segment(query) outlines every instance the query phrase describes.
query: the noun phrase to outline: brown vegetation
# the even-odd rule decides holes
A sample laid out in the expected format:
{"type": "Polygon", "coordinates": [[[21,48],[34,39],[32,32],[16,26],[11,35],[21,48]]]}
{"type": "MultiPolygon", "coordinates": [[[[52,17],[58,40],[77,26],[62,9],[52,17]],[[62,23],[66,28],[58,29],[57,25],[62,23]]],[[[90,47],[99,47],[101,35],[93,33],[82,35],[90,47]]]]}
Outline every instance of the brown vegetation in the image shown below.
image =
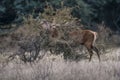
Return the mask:
{"type": "MultiPolygon", "coordinates": [[[[82,59],[86,59],[87,57],[87,56],[83,54],[86,53],[86,49],[85,51],[79,44],[77,46],[76,43],[82,43],[76,40],[77,37],[80,41],[82,39],[81,36],[79,36],[79,31],[76,31],[78,29],[85,28],[78,19],[72,17],[70,13],[72,9],[68,8],[62,8],[64,9],[59,9],[56,11],[56,15],[50,15],[43,13],[36,19],[34,19],[32,15],[28,15],[30,16],[24,18],[24,21],[20,28],[19,28],[15,31],[11,33],[6,36],[1,36],[1,44],[0,49],[3,49],[0,51],[2,51],[1,53],[6,53],[9,55],[13,54],[14,56],[18,55],[22,61],[27,62],[34,62],[34,61],[42,59],[45,53],[51,50],[55,54],[59,54],[63,53],[65,59],[71,59],[75,60],[77,59],[78,61],[82,59]],[[73,42],[75,46],[71,45],[69,42],[71,35],[69,38],[68,34],[69,32],[74,33],[74,29],[75,30],[75,37],[76,37],[75,39],[73,34],[72,34],[75,41],[76,42],[73,42]],[[42,25],[44,20],[45,22],[46,20],[47,25],[42,25]],[[42,54],[40,54],[41,51],[45,52],[42,54]],[[3,51],[2,50],[4,49],[4,51],[3,51]],[[79,39],[80,37],[81,39],[79,39]],[[11,54],[8,54],[9,53],[11,54]]],[[[98,33],[99,38],[97,39],[96,44],[97,42],[96,46],[99,48],[93,47],[95,46],[94,42],[95,40],[95,36],[93,35],[95,32],[83,30],[84,35],[82,44],[84,44],[89,50],[90,53],[91,51],[92,53],[91,48],[96,52],[98,52],[98,48],[100,52],[104,54],[105,47],[106,48],[109,46],[105,44],[107,43],[111,43],[107,41],[111,41],[108,39],[113,39],[111,35],[108,35],[112,33],[111,31],[105,28],[104,24],[101,25],[99,24],[96,30],[98,33]],[[90,37],[89,35],[88,32],[90,32],[90,37]],[[89,39],[88,40],[88,35],[89,37],[89,39]]],[[[119,43],[118,39],[116,39],[117,44],[119,43]]],[[[115,43],[111,40],[112,44],[114,44],[115,43]]],[[[52,13],[52,9],[47,9],[50,10],[51,10],[52,13]]],[[[90,55],[92,56],[93,53],[90,55]]],[[[98,55],[99,57],[99,54],[98,55]]]]}

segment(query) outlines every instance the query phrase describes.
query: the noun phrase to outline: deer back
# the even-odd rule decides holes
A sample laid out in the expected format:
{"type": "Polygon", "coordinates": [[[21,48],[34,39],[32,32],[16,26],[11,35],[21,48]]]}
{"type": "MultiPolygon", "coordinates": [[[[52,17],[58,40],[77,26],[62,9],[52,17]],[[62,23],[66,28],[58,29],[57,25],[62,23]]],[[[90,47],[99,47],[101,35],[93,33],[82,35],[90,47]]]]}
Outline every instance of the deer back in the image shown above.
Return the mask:
{"type": "Polygon", "coordinates": [[[74,30],[70,32],[69,35],[69,36],[74,42],[82,44],[89,43],[89,44],[93,44],[95,40],[96,36],[96,32],[89,30],[74,30]]]}

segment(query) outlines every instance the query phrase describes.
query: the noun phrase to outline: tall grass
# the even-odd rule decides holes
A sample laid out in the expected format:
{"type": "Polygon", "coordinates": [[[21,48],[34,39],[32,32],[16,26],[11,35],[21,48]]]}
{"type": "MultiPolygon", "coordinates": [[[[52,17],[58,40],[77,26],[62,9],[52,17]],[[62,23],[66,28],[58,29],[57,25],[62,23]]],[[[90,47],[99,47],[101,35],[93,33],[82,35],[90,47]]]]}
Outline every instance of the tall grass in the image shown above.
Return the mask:
{"type": "Polygon", "coordinates": [[[89,63],[87,59],[78,62],[72,61],[64,61],[64,59],[60,56],[51,55],[47,55],[41,60],[37,63],[29,63],[25,64],[21,63],[18,64],[14,62],[15,61],[9,63],[7,66],[3,67],[2,68],[2,64],[0,64],[0,80],[119,80],[120,78],[120,66],[119,55],[120,49],[118,48],[113,51],[108,55],[102,55],[102,61],[100,62],[96,59],[98,58],[94,56],[93,60],[90,62],[89,63]]]}

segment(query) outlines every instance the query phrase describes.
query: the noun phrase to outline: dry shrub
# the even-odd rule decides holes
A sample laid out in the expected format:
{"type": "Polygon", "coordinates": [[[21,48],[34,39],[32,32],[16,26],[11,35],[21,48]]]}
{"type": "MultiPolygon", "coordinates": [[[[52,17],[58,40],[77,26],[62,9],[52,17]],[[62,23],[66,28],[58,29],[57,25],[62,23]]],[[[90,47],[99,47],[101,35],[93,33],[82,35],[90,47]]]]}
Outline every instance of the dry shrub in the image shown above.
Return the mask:
{"type": "Polygon", "coordinates": [[[104,47],[109,48],[117,45],[118,43],[119,45],[119,39],[120,41],[119,34],[117,34],[109,28],[104,25],[104,22],[103,24],[99,24],[98,27],[98,43],[99,45],[103,45],[104,47]]]}
{"type": "Polygon", "coordinates": [[[118,34],[117,34],[109,28],[107,27],[106,26],[103,22],[102,24],[98,24],[98,36],[97,45],[100,50],[101,53],[103,54],[108,53],[114,49],[114,47],[118,47],[120,43],[119,40],[120,42],[120,36],[119,38],[120,35],[118,34]]]}
{"type": "Polygon", "coordinates": [[[40,50],[44,50],[49,41],[48,39],[47,41],[47,32],[45,30],[41,29],[41,27],[39,23],[40,23],[39,20],[34,19],[32,15],[28,15],[30,16],[24,18],[24,21],[22,25],[20,25],[20,27],[18,29],[11,33],[6,36],[2,37],[4,36],[1,37],[2,48],[1,46],[2,51],[4,47],[6,49],[1,53],[5,54],[6,51],[7,53],[10,52],[12,53],[8,54],[10,59],[14,59],[16,56],[16,55],[20,56],[21,60],[23,60],[25,63],[26,61],[29,62],[36,60],[37,56],[38,57],[40,50]],[[26,56],[29,55],[31,56],[28,57],[26,56]],[[8,52],[6,50],[8,49],[8,52]],[[27,55],[26,54],[27,51],[27,55]]]}
{"type": "MultiPolygon", "coordinates": [[[[17,44],[13,47],[17,50],[11,56],[10,54],[10,59],[15,59],[12,57],[16,57],[14,56],[19,55],[21,60],[25,62],[30,62],[34,61],[38,58],[39,54],[39,52],[44,50],[45,51],[51,51],[51,53],[55,54],[59,54],[64,53],[64,58],[67,59],[76,59],[76,56],[79,56],[74,53],[77,53],[76,50],[78,51],[78,49],[79,45],[74,47],[68,46],[71,44],[67,44],[65,43],[69,40],[67,36],[66,36],[68,31],[69,31],[76,28],[82,27],[82,25],[78,25],[76,24],[78,20],[77,20],[71,16],[71,10],[73,9],[68,8],[58,9],[55,13],[52,8],[53,7],[47,7],[50,9],[46,9],[44,13],[39,16],[38,18],[34,19],[35,18],[31,15],[28,16],[24,18],[24,21],[20,28],[19,28],[14,32],[9,35],[11,40],[8,40],[14,44],[17,44]],[[49,31],[48,31],[43,28],[42,28],[41,24],[40,24],[42,20],[41,17],[46,20],[52,24],[55,24],[57,29],[58,30],[61,37],[60,39],[56,39],[55,41],[50,39],[49,36],[49,31]],[[16,46],[19,47],[16,49],[16,46]],[[54,14],[54,15],[52,14],[53,12],[54,14]],[[26,54],[27,52],[27,56],[26,54]],[[49,10],[51,11],[48,11],[49,10]],[[48,13],[49,12],[51,13],[48,13]]],[[[9,46],[11,46],[10,44],[9,46]]]]}
{"type": "Polygon", "coordinates": [[[52,8],[53,7],[48,7],[51,9],[46,9],[46,11],[42,14],[38,15],[40,16],[35,19],[32,15],[30,15],[24,18],[24,21],[20,28],[18,28],[15,32],[11,33],[10,38],[11,36],[12,41],[11,42],[15,41],[17,45],[15,46],[18,46],[18,49],[16,49],[16,55],[20,55],[20,58],[22,55],[22,58],[21,58],[24,62],[28,61],[29,62],[33,61],[37,59],[40,51],[47,51],[45,52],[52,50],[53,53],[55,54],[59,54],[64,53],[64,57],[65,59],[70,58],[72,59],[76,55],[72,56],[74,55],[72,54],[77,52],[73,52],[75,48],[70,48],[66,42],[65,40],[68,40],[68,37],[66,36],[68,31],[72,30],[72,29],[81,27],[83,25],[78,25],[76,24],[78,20],[75,19],[77,18],[73,18],[70,13],[71,13],[71,9],[69,8],[58,9],[55,13],[52,8]],[[57,39],[54,43],[54,40],[52,41],[49,36],[49,31],[43,28],[41,24],[40,24],[43,19],[44,19],[50,23],[53,24],[55,24],[58,31],[59,31],[61,37],[62,38],[57,41],[57,39]],[[28,52],[27,54],[32,56],[26,57],[26,52],[28,52]],[[50,12],[48,15],[48,10],[52,10],[50,12]],[[54,15],[51,14],[53,10],[54,14],[54,15]]]}
{"type": "Polygon", "coordinates": [[[55,13],[52,7],[48,7],[45,11],[45,13],[41,14],[41,17],[45,19],[51,23],[52,24],[56,25],[56,29],[58,30],[60,38],[58,38],[54,40],[53,39],[52,49],[56,55],[57,54],[64,53],[64,57],[65,59],[68,58],[75,58],[76,54],[75,53],[76,49],[77,48],[81,46],[79,46],[77,45],[76,48],[71,48],[72,47],[68,45],[71,45],[67,42],[69,42],[68,32],[72,30],[73,29],[77,29],[83,27],[82,23],[81,25],[80,22],[81,24],[80,20],[77,20],[79,19],[73,17],[71,14],[72,8],[69,8],[65,7],[61,9],[57,9],[55,13]],[[67,43],[69,44],[66,44],[67,43]]]}
{"type": "Polygon", "coordinates": [[[98,28],[99,32],[97,33],[99,33],[98,37],[99,35],[99,39],[100,43],[104,43],[102,44],[107,43],[109,43],[110,39],[109,41],[110,37],[111,33],[112,35],[112,31],[103,24],[99,24],[98,26],[99,30],[98,28]]]}
{"type": "MultiPolygon", "coordinates": [[[[69,37],[67,35],[68,32],[74,29],[80,28],[84,28],[82,24],[81,25],[81,21],[71,16],[71,14],[72,8],[69,8],[65,7],[61,9],[57,9],[55,12],[51,6],[47,8],[46,8],[44,13],[38,14],[40,15],[36,18],[35,18],[31,15],[26,16],[28,17],[24,17],[24,21],[22,25],[20,25],[20,26],[17,30],[10,34],[7,41],[3,43],[7,49],[8,48],[11,47],[11,43],[12,44],[15,51],[13,52],[16,54],[21,56],[22,54],[22,58],[21,58],[24,62],[28,61],[29,62],[36,60],[38,58],[40,50],[41,51],[51,51],[51,53],[58,54],[64,53],[64,58],[67,59],[67,58],[74,59],[84,57],[86,56],[80,55],[75,54],[78,53],[85,53],[84,49],[79,45],[74,46],[70,46],[70,44],[66,44],[66,43],[69,39],[69,37]],[[56,28],[59,32],[60,37],[59,39],[51,40],[49,34],[49,30],[44,29],[41,24],[41,22],[43,19],[47,21],[51,24],[57,25],[56,26],[56,28]],[[28,57],[26,57],[26,51],[28,55],[31,55],[28,57]],[[4,44],[6,43],[7,45],[4,44]],[[9,46],[8,44],[9,42],[9,46]]],[[[99,49],[103,49],[102,53],[103,53],[105,45],[109,43],[112,38],[110,38],[110,34],[113,32],[110,29],[106,28],[104,24],[100,24],[102,25],[98,25],[98,35],[99,33],[98,42],[97,41],[99,49]]],[[[12,50],[14,49],[9,48],[12,50]]],[[[41,60],[41,57],[40,58],[41,60]]]]}

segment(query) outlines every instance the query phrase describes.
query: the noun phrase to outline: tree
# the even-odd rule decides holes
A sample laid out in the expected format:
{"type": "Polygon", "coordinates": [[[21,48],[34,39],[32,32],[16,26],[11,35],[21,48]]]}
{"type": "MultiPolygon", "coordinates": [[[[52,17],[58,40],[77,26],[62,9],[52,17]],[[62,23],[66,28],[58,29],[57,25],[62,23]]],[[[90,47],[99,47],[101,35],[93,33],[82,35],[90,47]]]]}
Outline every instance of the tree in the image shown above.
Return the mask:
{"type": "Polygon", "coordinates": [[[112,29],[114,30],[118,30],[120,27],[120,26],[118,26],[119,25],[120,25],[118,22],[120,21],[119,17],[118,19],[120,12],[120,1],[118,0],[83,0],[90,5],[91,5],[92,10],[93,8],[92,21],[98,23],[99,23],[103,22],[112,29]],[[116,25],[117,23],[117,26],[116,25]]]}

